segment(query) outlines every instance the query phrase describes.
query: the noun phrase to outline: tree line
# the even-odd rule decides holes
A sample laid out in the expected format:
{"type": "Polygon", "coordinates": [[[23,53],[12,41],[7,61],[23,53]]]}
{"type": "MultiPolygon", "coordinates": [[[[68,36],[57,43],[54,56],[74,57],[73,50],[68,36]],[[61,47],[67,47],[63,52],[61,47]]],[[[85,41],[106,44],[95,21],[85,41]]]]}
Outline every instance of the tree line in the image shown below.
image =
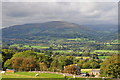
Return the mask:
{"type": "Polygon", "coordinates": [[[74,56],[57,55],[55,56],[51,55],[47,55],[45,54],[50,54],[50,52],[49,51],[44,53],[45,52],[41,53],[30,50],[23,51],[19,52],[16,52],[12,50],[8,49],[2,49],[2,55],[3,55],[2,57],[3,69],[14,69],[18,71],[47,71],[60,72],[64,72],[64,66],[68,66],[73,64],[77,64],[82,70],[82,68],[87,69],[93,69],[100,68],[101,70],[101,75],[108,76],[116,77],[120,77],[120,76],[116,76],[120,74],[120,63],[119,59],[120,55],[116,54],[115,54],[108,58],[103,61],[99,59],[92,59],[94,58],[86,59],[78,59],[74,56]]]}

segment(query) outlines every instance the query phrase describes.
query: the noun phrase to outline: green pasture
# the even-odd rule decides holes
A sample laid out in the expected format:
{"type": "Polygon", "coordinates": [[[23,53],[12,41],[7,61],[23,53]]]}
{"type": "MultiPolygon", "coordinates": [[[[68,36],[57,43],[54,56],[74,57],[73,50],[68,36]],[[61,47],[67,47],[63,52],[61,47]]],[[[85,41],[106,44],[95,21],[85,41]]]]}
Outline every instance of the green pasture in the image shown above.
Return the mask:
{"type": "Polygon", "coordinates": [[[10,45],[10,47],[18,47],[20,45],[18,44],[12,44],[14,45],[10,45]]]}
{"type": "MultiPolygon", "coordinates": [[[[4,78],[1,80],[103,80],[100,78],[74,78],[76,79],[72,78],[4,78]]],[[[110,79],[106,78],[108,79],[103,79],[106,80],[116,80],[114,79],[110,79]]]]}
{"type": "MultiPolygon", "coordinates": [[[[32,45],[33,46],[29,45],[22,45],[22,48],[38,48],[45,49],[50,47],[48,46],[44,46],[32,45]]],[[[14,44],[12,45],[10,46],[12,47],[20,47],[20,44],[14,44]]]]}
{"type": "Polygon", "coordinates": [[[68,53],[73,51],[71,50],[55,50],[52,52],[57,53],[55,52],[64,53],[68,53]]]}
{"type": "Polygon", "coordinates": [[[93,52],[103,52],[101,53],[105,52],[116,53],[118,53],[118,50],[96,50],[93,52]]]}
{"type": "Polygon", "coordinates": [[[86,59],[90,59],[90,57],[84,57],[86,56],[80,57],[77,56],[76,59],[80,59],[81,58],[86,59]]]}
{"type": "Polygon", "coordinates": [[[96,41],[91,40],[88,42],[92,42],[95,43],[96,41]]]}
{"type": "Polygon", "coordinates": [[[70,38],[66,40],[71,41],[86,41],[95,43],[97,41],[91,40],[86,39],[88,38],[70,38]]]}
{"type": "Polygon", "coordinates": [[[6,73],[2,75],[2,78],[63,78],[64,76],[59,74],[47,73],[38,73],[39,75],[38,77],[35,77],[35,73],[36,75],[37,73],[31,72],[18,72],[14,73],[6,73]]]}
{"type": "MultiPolygon", "coordinates": [[[[72,78],[4,78],[1,80],[102,80],[102,78],[74,78],[76,79],[72,78]]],[[[115,79],[111,79],[106,78],[106,79],[103,80],[117,80],[115,79]]]]}
{"type": "MultiPolygon", "coordinates": [[[[37,73],[40,75],[36,77],[35,76],[36,73],[30,72],[17,72],[15,73],[6,73],[2,75],[2,80],[68,80],[68,78],[70,78],[70,80],[87,80],[85,79],[94,80],[103,80],[100,78],[77,78],[79,77],[75,78],[72,78],[70,77],[64,78],[64,76],[60,74],[46,73],[37,73]]],[[[104,79],[107,80],[113,80],[111,79],[104,79]]]]}
{"type": "Polygon", "coordinates": [[[98,56],[99,59],[105,59],[111,56],[98,56]]]}
{"type": "MultiPolygon", "coordinates": [[[[82,74],[83,73],[87,73],[85,72],[89,73],[93,70],[91,69],[81,69],[82,74]]],[[[96,70],[101,70],[99,69],[93,69],[96,70]]]]}
{"type": "Polygon", "coordinates": [[[45,49],[50,47],[47,46],[35,46],[25,45],[22,47],[29,48],[40,48],[45,49]]]}

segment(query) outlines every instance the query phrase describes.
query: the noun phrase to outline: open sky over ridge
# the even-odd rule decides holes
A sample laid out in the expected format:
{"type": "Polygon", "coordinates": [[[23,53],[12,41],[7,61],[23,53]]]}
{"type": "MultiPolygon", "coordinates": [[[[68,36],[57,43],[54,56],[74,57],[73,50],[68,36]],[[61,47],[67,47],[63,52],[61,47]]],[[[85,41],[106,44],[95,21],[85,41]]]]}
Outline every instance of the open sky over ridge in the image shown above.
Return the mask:
{"type": "MultiPolygon", "coordinates": [[[[118,3],[116,2],[93,2],[95,1],[91,2],[53,2],[20,2],[9,2],[13,0],[9,0],[8,2],[5,0],[7,2],[3,2],[2,5],[2,11],[3,27],[7,27],[9,26],[22,24],[31,23],[40,23],[50,21],[66,21],[76,23],[82,25],[90,24],[94,25],[105,24],[111,24],[116,25],[118,20],[118,3]]],[[[24,1],[26,0],[22,0],[24,1]]]]}

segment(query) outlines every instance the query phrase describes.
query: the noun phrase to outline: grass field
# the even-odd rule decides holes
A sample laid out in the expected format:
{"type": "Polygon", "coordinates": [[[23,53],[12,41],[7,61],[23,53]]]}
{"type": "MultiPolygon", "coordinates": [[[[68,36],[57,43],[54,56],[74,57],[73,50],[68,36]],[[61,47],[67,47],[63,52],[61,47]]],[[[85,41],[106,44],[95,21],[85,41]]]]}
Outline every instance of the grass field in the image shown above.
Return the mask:
{"type": "Polygon", "coordinates": [[[81,57],[76,57],[76,59],[82,58],[85,59],[90,59],[90,57],[86,57],[85,56],[81,57]]]}
{"type": "MultiPolygon", "coordinates": [[[[4,78],[1,80],[103,80],[100,78],[74,78],[76,79],[72,78],[4,78]]],[[[106,80],[116,80],[114,79],[103,79],[106,80]]]]}
{"type": "MultiPolygon", "coordinates": [[[[34,46],[26,45],[21,46],[24,48],[34,48],[45,49],[50,47],[47,46],[42,46],[32,45],[34,46]]],[[[19,47],[21,45],[19,44],[15,44],[11,45],[11,47],[19,47]]]]}
{"type": "Polygon", "coordinates": [[[71,50],[56,50],[52,52],[54,52],[64,53],[68,53],[73,51],[71,50]]]}
{"type": "MultiPolygon", "coordinates": [[[[92,69],[81,69],[81,72],[85,73],[86,72],[90,73],[92,69]]],[[[99,69],[93,69],[96,70],[101,70],[99,69]]]]}
{"type": "Polygon", "coordinates": [[[118,50],[96,50],[93,52],[109,52],[112,53],[110,52],[114,53],[118,53],[118,50]]]}
{"type": "MultiPolygon", "coordinates": [[[[103,80],[100,78],[75,78],[77,79],[71,78],[4,78],[1,80],[103,80]]],[[[103,79],[106,80],[116,80],[114,79],[103,79]]]]}
{"type": "Polygon", "coordinates": [[[36,73],[30,72],[17,72],[15,73],[6,73],[2,75],[2,78],[63,78],[63,75],[50,73],[39,73],[40,76],[36,77],[35,76],[36,73]]]}
{"type": "MultiPolygon", "coordinates": [[[[36,73],[30,72],[17,72],[15,73],[6,73],[2,75],[2,80],[64,80],[68,80],[69,76],[67,79],[65,79],[63,75],[59,74],[47,73],[39,73],[39,75],[40,76],[36,77],[35,76],[36,73]]],[[[103,80],[100,78],[78,78],[74,79],[72,78],[69,80],[88,80],[86,79],[91,80],[103,80]]],[[[107,80],[113,80],[111,79],[104,79],[107,80]]]]}
{"type": "Polygon", "coordinates": [[[76,40],[74,41],[78,40],[82,40],[79,38],[73,38],[69,39],[66,40],[74,40],[72,41],[76,40]]]}
{"type": "Polygon", "coordinates": [[[40,48],[45,49],[50,47],[44,46],[33,46],[25,45],[22,47],[29,48],[40,48]]]}
{"type": "Polygon", "coordinates": [[[105,59],[111,56],[98,56],[99,59],[105,59]]]}

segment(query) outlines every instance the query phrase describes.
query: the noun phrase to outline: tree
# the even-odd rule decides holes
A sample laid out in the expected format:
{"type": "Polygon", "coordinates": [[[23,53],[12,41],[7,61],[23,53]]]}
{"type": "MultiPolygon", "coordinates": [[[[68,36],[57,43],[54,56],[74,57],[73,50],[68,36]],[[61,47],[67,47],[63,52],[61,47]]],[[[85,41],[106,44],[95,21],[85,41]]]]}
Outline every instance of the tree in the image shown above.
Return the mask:
{"type": "Polygon", "coordinates": [[[18,71],[28,71],[35,70],[35,69],[38,65],[38,64],[35,59],[36,58],[30,57],[26,58],[22,57],[18,58],[19,57],[15,58],[9,59],[5,62],[4,66],[5,68],[14,69],[18,71]]]}
{"type": "Polygon", "coordinates": [[[18,71],[22,71],[23,70],[22,66],[21,66],[24,58],[15,58],[11,60],[12,68],[13,68],[18,71]]]}
{"type": "Polygon", "coordinates": [[[33,57],[25,58],[19,57],[21,58],[15,58],[11,59],[12,67],[13,68],[18,71],[28,71],[35,70],[36,66],[37,66],[37,62],[36,61],[33,57]]]}
{"type": "Polygon", "coordinates": [[[47,64],[43,62],[38,64],[40,65],[40,70],[43,71],[47,71],[48,69],[47,64]]]}
{"type": "Polygon", "coordinates": [[[67,65],[73,64],[73,61],[74,57],[70,56],[60,56],[58,59],[58,65],[59,69],[63,70],[63,67],[67,65]]]}
{"type": "Polygon", "coordinates": [[[2,49],[2,63],[4,66],[4,62],[8,59],[12,58],[13,54],[14,54],[16,53],[9,49],[2,49]]]}
{"type": "Polygon", "coordinates": [[[3,70],[5,70],[4,65],[4,64],[8,59],[12,58],[13,54],[14,54],[16,53],[9,49],[2,49],[2,66],[3,70]]]}
{"type": "Polygon", "coordinates": [[[51,68],[53,71],[53,72],[57,70],[58,66],[58,60],[53,60],[51,64],[51,68]]]}
{"type": "Polygon", "coordinates": [[[11,59],[8,59],[4,64],[4,68],[8,69],[6,68],[11,69],[12,69],[12,64],[11,59]]]}
{"type": "Polygon", "coordinates": [[[27,58],[24,58],[21,66],[22,66],[23,70],[25,71],[29,71],[38,69],[37,65],[38,67],[38,64],[35,58],[31,57],[27,58]]]}
{"type": "Polygon", "coordinates": [[[47,67],[49,68],[52,61],[52,58],[50,56],[42,54],[38,54],[38,62],[42,63],[42,62],[46,63],[47,67]]]}
{"type": "Polygon", "coordinates": [[[97,62],[94,62],[90,63],[91,68],[96,69],[94,68],[99,68],[100,66],[97,62]]]}
{"type": "Polygon", "coordinates": [[[13,58],[17,58],[18,56],[18,58],[23,57],[23,58],[32,57],[37,58],[37,53],[31,50],[27,50],[27,51],[20,52],[13,55],[13,58]]]}
{"type": "Polygon", "coordinates": [[[82,68],[87,69],[91,68],[90,67],[90,63],[86,62],[82,65],[82,68]]]}
{"type": "Polygon", "coordinates": [[[84,60],[80,60],[78,63],[78,65],[82,67],[83,66],[83,62],[84,63],[86,62],[84,60]]]}
{"type": "Polygon", "coordinates": [[[102,74],[106,76],[110,76],[119,77],[115,75],[118,74],[119,74],[119,70],[120,68],[118,67],[120,63],[119,56],[120,58],[120,54],[113,54],[112,56],[106,59],[105,60],[102,64],[101,62],[101,69],[100,67],[101,71],[101,75],[102,74]],[[114,72],[115,72],[115,73],[114,74],[114,72]]]}
{"type": "Polygon", "coordinates": [[[120,78],[120,63],[117,63],[113,64],[109,67],[108,72],[108,74],[112,76],[112,77],[119,78],[120,78]]]}

